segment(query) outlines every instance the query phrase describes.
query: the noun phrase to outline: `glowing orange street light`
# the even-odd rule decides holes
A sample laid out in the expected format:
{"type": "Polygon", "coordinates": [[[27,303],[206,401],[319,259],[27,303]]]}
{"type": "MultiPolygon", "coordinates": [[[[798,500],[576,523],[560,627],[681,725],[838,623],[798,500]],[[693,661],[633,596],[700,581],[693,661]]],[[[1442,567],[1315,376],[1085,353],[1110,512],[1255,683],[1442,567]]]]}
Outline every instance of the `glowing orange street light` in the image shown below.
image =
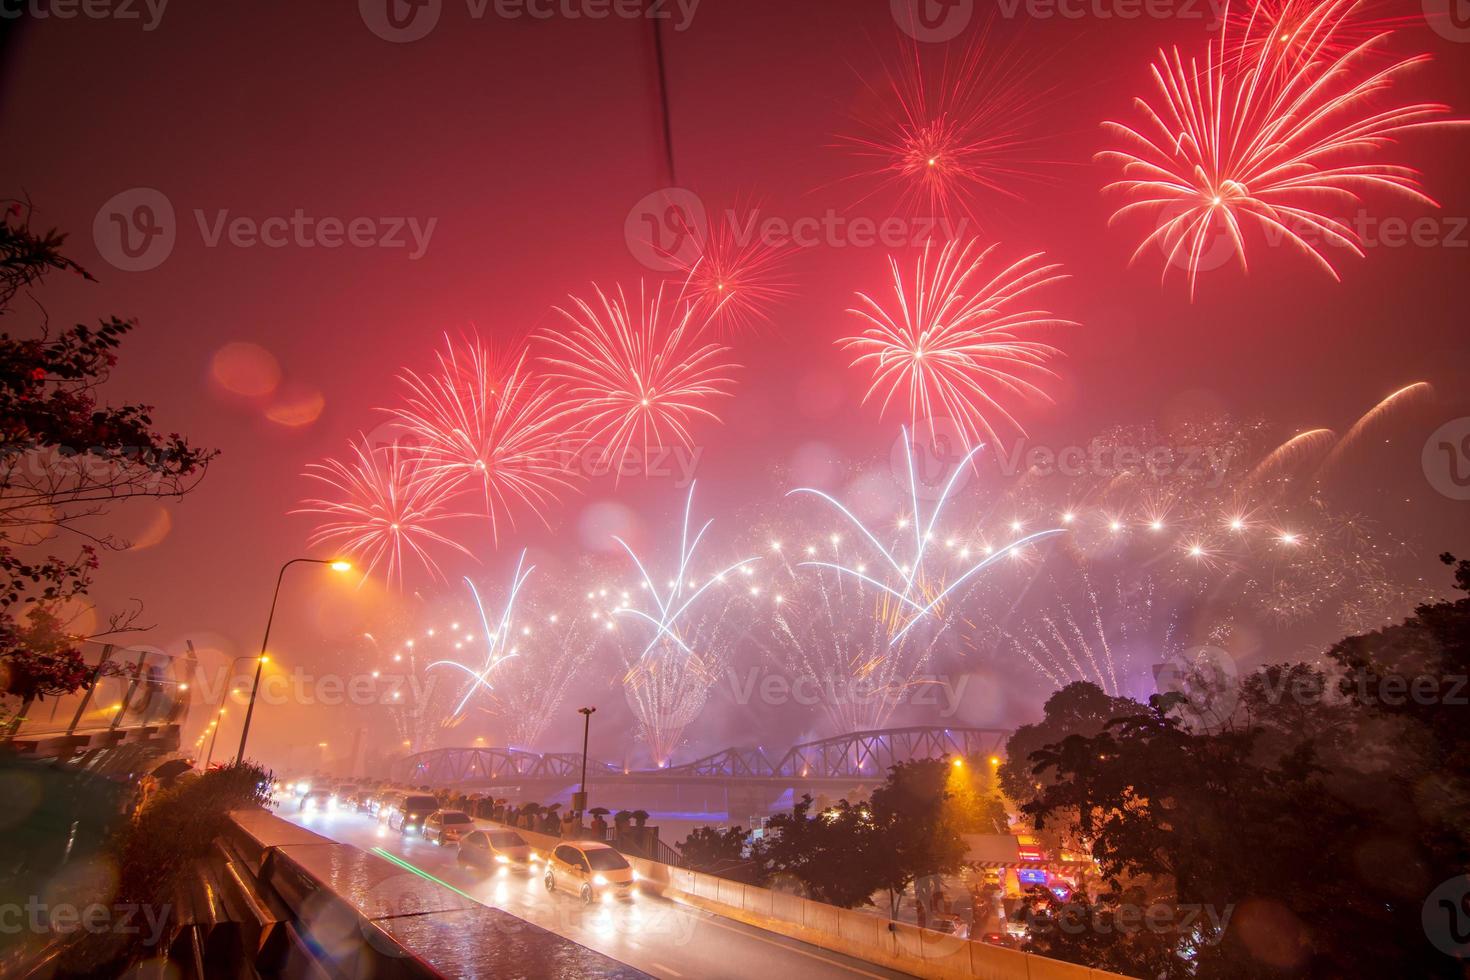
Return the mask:
{"type": "Polygon", "coordinates": [[[275,610],[285,572],[291,565],[299,563],[311,563],[327,565],[334,571],[343,572],[351,569],[351,563],[343,559],[316,559],[303,557],[289,560],[282,565],[280,569],[271,604],[246,714],[243,725],[241,738],[236,764],[242,764],[248,735],[253,714],[253,709],[264,665],[270,660],[266,652],[275,610]]]}

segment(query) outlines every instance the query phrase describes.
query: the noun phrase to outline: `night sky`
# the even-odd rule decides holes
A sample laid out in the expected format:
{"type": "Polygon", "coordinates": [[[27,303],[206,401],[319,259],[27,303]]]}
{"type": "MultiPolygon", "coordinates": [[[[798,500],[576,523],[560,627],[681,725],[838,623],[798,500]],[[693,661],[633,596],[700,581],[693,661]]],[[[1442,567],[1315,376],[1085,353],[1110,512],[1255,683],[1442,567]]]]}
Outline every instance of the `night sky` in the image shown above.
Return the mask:
{"type": "MultiPolygon", "coordinates": [[[[154,629],[131,640],[178,652],[189,638],[211,664],[255,652],[278,564],[306,550],[312,518],[287,514],[309,490],[301,470],[383,422],[402,368],[428,369],[446,330],[505,344],[558,322],[551,308],[589,285],[654,281],[624,232],[639,199],[671,184],[662,139],[653,34],[645,18],[505,18],[448,0],[427,37],[391,44],[369,28],[382,11],[368,3],[169,4],[158,21],[106,18],[7,20],[0,94],[6,194],[31,200],[37,225],[70,231],[69,252],[100,281],[58,280],[38,295],[54,323],[137,317],[108,395],[155,404],[158,426],[224,451],[198,490],[179,503],[129,505],[111,522],[140,546],[106,557],[92,594],[104,613],[139,598],[154,629]],[[406,247],[243,247],[209,240],[220,218],[290,216],[412,220],[430,232],[421,253],[405,229],[406,247]],[[140,187],[159,191],[175,211],[175,245],[161,264],[132,272],[97,217],[113,197],[140,187]],[[280,367],[278,381],[238,354],[241,342],[265,349],[280,367]]],[[[1073,277],[1049,295],[1049,308],[1082,324],[1048,338],[1064,351],[1054,403],[1016,406],[1034,443],[1066,446],[1115,423],[1160,423],[1206,410],[1269,420],[1283,435],[1321,425],[1341,431],[1388,392],[1422,379],[1436,391],[1355,458],[1344,491],[1354,506],[1413,542],[1418,556],[1404,572],[1448,584],[1435,554],[1470,550],[1469,504],[1436,493],[1419,462],[1425,440],[1439,424],[1470,413],[1465,285],[1470,266],[1470,128],[1411,135],[1392,154],[1420,171],[1439,212],[1395,198],[1369,198],[1368,213],[1411,220],[1433,214],[1436,244],[1378,244],[1337,260],[1340,284],[1285,248],[1255,247],[1248,277],[1232,266],[1203,275],[1193,303],[1178,271],[1161,287],[1157,252],[1129,268],[1138,226],[1107,227],[1102,120],[1128,116],[1159,44],[1202,53],[1212,18],[1203,3],[1167,19],[1030,16],[997,6],[991,44],[1027,65],[1043,132],[1033,180],[974,202],[969,232],[1019,255],[1043,249],[1073,277]]],[[[673,5],[663,30],[676,184],[697,194],[712,215],[734,206],[782,217],[888,217],[895,202],[838,143],[873,115],[873,86],[905,42],[885,1],[702,0],[689,20],[673,5]]],[[[885,288],[889,249],[837,243],[796,250],[781,271],[790,291],[766,326],[733,338],[738,382],[718,425],[700,423],[697,510],[715,518],[715,550],[726,555],[799,475],[838,489],[867,465],[887,462],[901,415],[881,419],[834,340],[854,332],[853,291],[885,288]]],[[[595,480],[548,511],[549,530],[527,517],[495,547],[483,523],[458,522],[455,535],[480,561],[438,553],[446,575],[500,588],[522,546],[553,580],[592,548],[606,548],[607,502],[629,508],[615,523],[648,549],[671,541],[685,492],[667,479],[595,480]]],[[[361,660],[350,642],[392,603],[380,579],[358,586],[310,569],[293,569],[270,645],[280,659],[325,670],[361,660]]],[[[1470,49],[1417,20],[1395,35],[1391,50],[1434,55],[1405,85],[1405,95],[1470,111],[1470,49]]],[[[821,729],[815,714],[732,711],[716,690],[679,759],[760,736],[778,745],[821,729]]],[[[593,666],[573,686],[544,748],[572,747],[578,703],[595,703],[609,759],[627,755],[629,717],[611,667],[593,666]]],[[[269,758],[359,725],[387,730],[373,715],[273,706],[258,714],[255,747],[269,758]]],[[[973,663],[992,693],[968,703],[959,721],[1009,726],[1034,717],[1048,686],[1003,664],[973,663]]],[[[462,606],[464,596],[411,568],[408,588],[462,606]]],[[[457,736],[498,738],[494,722],[470,721],[457,736]]],[[[1255,655],[1295,654],[1298,637],[1255,655]]],[[[1415,3],[1374,8],[1408,18],[1415,3]]]]}

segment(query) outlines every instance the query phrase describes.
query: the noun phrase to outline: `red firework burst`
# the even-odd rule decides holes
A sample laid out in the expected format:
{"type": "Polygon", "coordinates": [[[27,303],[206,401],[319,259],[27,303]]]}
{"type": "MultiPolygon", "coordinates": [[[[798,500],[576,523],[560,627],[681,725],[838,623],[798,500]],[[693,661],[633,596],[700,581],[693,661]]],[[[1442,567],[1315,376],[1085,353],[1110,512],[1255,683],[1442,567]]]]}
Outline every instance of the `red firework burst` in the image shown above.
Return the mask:
{"type": "Polygon", "coordinates": [[[568,410],[558,407],[557,392],[528,373],[525,352],[497,358],[476,338],[455,343],[446,336],[446,350],[438,354],[438,370],[426,376],[408,370],[400,377],[409,390],[405,407],[390,411],[417,438],[413,451],[425,471],[461,487],[478,486],[497,543],[502,519],[514,527],[515,512],[525,508],[545,523],[544,509],[572,486],[573,470],[569,467],[568,410]]]}
{"type": "Polygon", "coordinates": [[[455,491],[452,481],[420,469],[412,453],[396,444],[375,448],[365,439],[349,444],[350,456],[346,461],[334,459],[308,465],[304,475],[327,485],[336,493],[330,498],[305,499],[292,513],[324,515],[328,518],[309,537],[310,545],[328,544],[351,555],[369,575],[385,564],[388,582],[401,584],[406,554],[414,557],[436,578],[443,577],[425,545],[440,544],[469,555],[461,545],[432,529],[431,525],[463,515],[448,512],[445,504],[455,491]]]}
{"type": "Polygon", "coordinates": [[[668,258],[686,274],[685,291],[695,299],[695,319],[705,319],[727,333],[747,332],[770,320],[772,309],[789,294],[789,285],[780,281],[782,269],[790,251],[786,245],[765,240],[759,229],[759,210],[753,209],[745,213],[743,221],[737,224],[735,211],[731,210],[704,235],[693,233],[698,249],[692,260],[684,261],[671,252],[668,258]]]}
{"type": "Polygon", "coordinates": [[[1401,104],[1381,109],[1383,97],[1404,73],[1429,60],[1428,54],[1396,59],[1383,68],[1367,64],[1389,35],[1382,32],[1340,54],[1334,52],[1343,31],[1350,29],[1351,0],[1328,0],[1303,13],[1294,44],[1252,43],[1271,28],[1259,17],[1244,36],[1228,27],[1208,50],[1204,66],[1183,58],[1177,48],[1161,53],[1152,69],[1159,100],[1134,99],[1146,120],[1138,127],[1110,121],[1103,126],[1128,146],[1100,153],[1097,159],[1122,165],[1123,178],[1106,186],[1128,198],[1110,219],[1113,223],[1140,211],[1153,215],[1158,224],[1133,253],[1132,260],[1157,243],[1165,256],[1164,277],[1172,264],[1186,269],[1192,297],[1200,270],[1213,266],[1221,245],[1246,268],[1245,236],[1247,226],[1288,244],[1335,278],[1339,276],[1326,255],[1328,246],[1343,247],[1362,257],[1361,239],[1341,214],[1343,207],[1360,203],[1362,192],[1385,190],[1437,207],[1420,189],[1417,170],[1368,160],[1407,132],[1460,123],[1444,119],[1450,107],[1436,103],[1401,104]]]}
{"type": "Polygon", "coordinates": [[[1340,57],[1384,33],[1421,25],[1431,15],[1421,12],[1414,16],[1385,14],[1382,3],[1359,0],[1349,4],[1349,10],[1330,36],[1323,37],[1321,20],[1312,15],[1322,4],[1320,0],[1246,0],[1227,10],[1225,31],[1242,40],[1240,52],[1248,57],[1258,57],[1262,47],[1276,47],[1283,64],[1306,57],[1340,57]]]}
{"type": "Polygon", "coordinates": [[[896,190],[901,211],[948,219],[957,210],[973,217],[972,203],[985,195],[1021,200],[1016,183],[1042,180],[1038,155],[1044,141],[1043,86],[1039,85],[1034,61],[1025,61],[1012,49],[992,43],[989,24],[953,56],[948,46],[909,44],[903,49],[899,65],[885,67],[880,82],[867,85],[878,109],[857,134],[839,136],[840,143],[872,166],[862,175],[880,178],[879,190],[896,190]],[[933,57],[943,57],[937,66],[929,61],[933,57]]]}
{"type": "Polygon", "coordinates": [[[689,426],[698,417],[719,421],[709,403],[731,392],[729,348],[700,338],[703,321],[696,318],[695,304],[663,283],[650,292],[641,285],[636,305],[631,305],[620,288],[611,296],[594,285],[595,304],[572,296],[570,309],[556,308],[569,323],[566,329],[545,331],[540,337],[553,351],[542,357],[552,376],[565,385],[565,402],[575,405],[586,435],[584,446],[593,446],[613,460],[625,460],[636,445],[645,453],[671,439],[688,448],[692,443],[689,426]]]}
{"type": "Polygon", "coordinates": [[[952,242],[944,246],[933,263],[927,246],[918,261],[911,289],[906,287],[897,260],[889,258],[893,279],[892,312],[867,294],[857,293],[863,306],[850,310],[869,324],[861,334],[838,341],[845,348],[859,352],[852,364],[870,369],[874,375],[864,401],[881,394],[884,414],[895,399],[905,399],[914,430],[924,421],[935,435],[934,422],[946,415],[961,433],[969,450],[984,439],[998,440],[992,416],[1024,434],[1024,429],[999,399],[1010,396],[1048,398],[1036,382],[1055,375],[1045,365],[1060,353],[1055,347],[1023,336],[1036,330],[1077,324],[1022,305],[1032,293],[1066,278],[1038,252],[1014,262],[982,282],[977,275],[996,246],[981,249],[973,239],[962,245],[952,242]]]}

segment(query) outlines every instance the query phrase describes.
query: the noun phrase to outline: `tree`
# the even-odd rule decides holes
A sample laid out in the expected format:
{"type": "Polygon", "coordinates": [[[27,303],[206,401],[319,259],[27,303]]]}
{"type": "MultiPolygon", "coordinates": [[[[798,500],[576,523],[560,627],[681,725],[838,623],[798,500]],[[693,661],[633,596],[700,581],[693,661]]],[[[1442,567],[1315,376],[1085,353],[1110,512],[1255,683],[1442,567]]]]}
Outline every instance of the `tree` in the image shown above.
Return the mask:
{"type": "Polygon", "coordinates": [[[777,887],[794,885],[813,899],[844,908],[870,904],[872,894],[884,886],[879,864],[882,843],[866,806],[845,801],[812,815],[813,798],[805,794],[789,814],[777,814],[768,822],[766,836],[752,844],[752,860],[756,863],[759,879],[771,882],[777,887]]]}
{"type": "Polygon", "coordinates": [[[1080,681],[1071,683],[1052,694],[1043,707],[1043,718],[1040,722],[1019,726],[1007,740],[1005,758],[998,770],[1001,791],[1018,805],[1032,798],[1038,788],[1036,784],[1047,781],[1048,775],[1034,771],[1031,755],[1045,746],[1060,742],[1069,735],[1091,736],[1100,733],[1112,719],[1142,713],[1142,705],[1130,699],[1110,696],[1095,684],[1080,681]]]}
{"type": "MultiPolygon", "coordinates": [[[[1023,810],[1041,826],[1055,814],[1075,822],[1074,832],[1090,842],[1109,890],[1087,914],[1092,922],[1121,906],[1126,889],[1133,888],[1143,901],[1172,911],[1142,939],[1119,933],[1086,936],[1086,945],[1112,944],[1107,962],[1128,972],[1158,974],[1159,936],[1176,952],[1165,975],[1211,977],[1277,977],[1284,966],[1320,976],[1389,976],[1408,950],[1388,937],[1403,909],[1385,911],[1383,894],[1354,875],[1361,840],[1390,836],[1394,828],[1379,816],[1331,793],[1307,740],[1265,766],[1254,761],[1256,732],[1193,733],[1170,715],[1176,695],[1155,696],[1147,715],[1120,719],[1096,737],[1072,736],[1036,755],[1041,768],[1053,770],[1057,780],[1023,810]],[[1274,930],[1286,938],[1270,955],[1262,955],[1263,939],[1242,928],[1230,929],[1231,916],[1247,908],[1270,909],[1274,930]],[[1129,964],[1129,946],[1136,947],[1138,959],[1129,964]],[[1192,961],[1178,954],[1192,947],[1192,961]]],[[[1064,957],[1078,949],[1076,938],[1045,932],[1035,940],[1036,951],[1064,957]]]]}
{"type": "Polygon", "coordinates": [[[693,870],[744,880],[752,876],[748,874],[737,874],[740,870],[750,867],[744,856],[750,833],[741,827],[718,829],[706,826],[693,829],[679,847],[683,865],[693,870]]]}
{"type": "Polygon", "coordinates": [[[949,758],[910,761],[893,766],[885,783],[873,791],[870,801],[873,822],[882,846],[879,863],[883,886],[889,891],[891,916],[896,918],[899,899],[916,879],[933,876],[955,874],[964,868],[968,848],[961,835],[963,828],[977,817],[973,814],[950,806],[953,796],[949,788],[955,770],[949,758]]]}
{"type": "Polygon", "coordinates": [[[1042,789],[1022,809],[1039,828],[1059,820],[1088,842],[1108,886],[1100,897],[1077,896],[1068,909],[1039,912],[1043,926],[1079,920],[1095,924],[1087,929],[1040,928],[1032,943],[1037,952],[1137,975],[1209,978],[1463,976],[1461,962],[1441,953],[1425,938],[1425,900],[1439,884],[1463,876],[1470,865],[1470,738],[1465,723],[1464,679],[1470,666],[1470,563],[1445,555],[1464,598],[1424,605],[1397,626],[1344,639],[1328,650],[1329,671],[1309,664],[1273,664],[1241,679],[1238,707],[1224,725],[1203,732],[1188,729],[1176,715],[1178,694],[1156,696],[1093,735],[1069,735],[1031,754],[1028,761],[1045,776],[1042,789]],[[1170,911],[1154,929],[1126,934],[1108,925],[1141,902],[1170,911]]]}
{"type": "Polygon", "coordinates": [[[1470,869],[1470,729],[1466,701],[1470,694],[1465,680],[1470,674],[1470,563],[1445,552],[1440,559],[1454,569],[1455,588],[1466,595],[1456,600],[1422,605],[1400,625],[1339,641],[1327,653],[1347,673],[1340,681],[1340,691],[1369,721],[1392,725],[1393,746],[1412,751],[1395,753],[1385,777],[1396,799],[1412,800],[1416,839],[1441,879],[1470,869]]]}
{"type": "Polygon", "coordinates": [[[949,760],[922,760],[893,765],[884,784],[874,790],[868,802],[853,803],[844,799],[813,815],[813,798],[806,794],[790,814],[779,814],[768,821],[767,836],[752,844],[752,856],[763,880],[796,882],[812,898],[845,908],[871,904],[874,893],[888,891],[891,915],[896,916],[898,899],[916,879],[932,875],[955,874],[965,867],[966,846],[960,834],[976,813],[952,808],[948,785],[952,768],[949,760]]]}
{"type": "MultiPolygon", "coordinates": [[[[196,486],[216,453],[191,446],[183,436],[154,431],[149,405],[104,403],[100,392],[117,360],[116,351],[136,322],[109,316],[96,326],[81,324],[53,332],[43,315],[32,337],[0,332],[0,663],[9,668],[9,690],[27,699],[75,690],[89,677],[61,611],[67,601],[86,594],[101,550],[124,548],[127,543],[93,526],[114,504],[131,498],[181,498],[196,486]],[[43,542],[58,535],[81,539],[74,556],[34,555],[43,542]]],[[[92,280],[85,270],[61,253],[66,237],[53,230],[42,233],[31,230],[29,206],[11,201],[0,224],[0,316],[11,316],[14,299],[55,271],[68,271],[92,280]]],[[[137,608],[113,617],[105,633],[136,627],[137,608]]]]}

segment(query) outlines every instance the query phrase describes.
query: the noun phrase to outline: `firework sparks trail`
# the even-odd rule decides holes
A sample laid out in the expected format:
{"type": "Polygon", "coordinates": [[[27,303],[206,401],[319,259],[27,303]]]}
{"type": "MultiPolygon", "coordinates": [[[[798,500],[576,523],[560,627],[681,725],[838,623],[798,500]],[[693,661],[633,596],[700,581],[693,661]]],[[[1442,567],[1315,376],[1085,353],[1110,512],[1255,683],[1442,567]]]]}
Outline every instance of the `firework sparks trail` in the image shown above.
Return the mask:
{"type": "MultiPolygon", "coordinates": [[[[1160,577],[1127,564],[1094,563],[1074,555],[1062,555],[1061,566],[1050,569],[1041,600],[1011,611],[1019,627],[997,622],[992,631],[1043,677],[1058,688],[1079,680],[1093,683],[1111,696],[1124,695],[1127,678],[1139,668],[1164,663],[1185,652],[1188,641],[1182,615],[1190,606],[1159,584],[1160,577]]],[[[1226,642],[1229,619],[1212,620],[1200,640],[1214,644],[1226,642]]]]}
{"type": "Polygon", "coordinates": [[[1365,159],[1385,149],[1406,133],[1463,123],[1443,118],[1450,107],[1437,103],[1380,104],[1404,74],[1430,60],[1427,54],[1395,59],[1383,68],[1368,63],[1392,32],[1382,31],[1340,53],[1333,50],[1350,26],[1354,0],[1324,0],[1290,7],[1302,15],[1291,45],[1252,42],[1273,29],[1257,7],[1243,27],[1228,27],[1208,49],[1204,65],[1174,49],[1160,54],[1151,71],[1158,90],[1156,100],[1134,99],[1145,120],[1138,126],[1110,121],[1103,126],[1125,146],[1098,154],[1097,159],[1122,166],[1123,178],[1106,186],[1128,199],[1109,219],[1114,224],[1142,211],[1159,221],[1134,252],[1132,261],[1157,244],[1166,256],[1162,279],[1175,264],[1186,270],[1192,299],[1201,269],[1214,265],[1215,247],[1222,240],[1247,272],[1246,232],[1253,228],[1271,241],[1283,241],[1337,280],[1339,276],[1327,255],[1327,247],[1342,247],[1363,258],[1362,239],[1340,214],[1343,206],[1360,204],[1363,192],[1384,191],[1436,208],[1411,167],[1365,159]]]}
{"type": "Polygon", "coordinates": [[[879,84],[863,81],[880,112],[861,122],[857,133],[839,136],[839,144],[870,167],[856,177],[879,179],[875,188],[863,200],[881,192],[896,191],[899,211],[949,221],[961,211],[969,221],[980,198],[1021,200],[1016,186],[1043,180],[1039,155],[1048,129],[1045,118],[1045,87],[1039,84],[1036,61],[992,43],[989,24],[962,47],[957,58],[948,47],[913,44],[904,47],[899,64],[886,66],[879,84]],[[933,64],[925,55],[934,47],[943,47],[941,64],[933,64]]]}
{"type": "Polygon", "coordinates": [[[362,670],[371,672],[372,679],[389,687],[382,701],[404,750],[422,751],[434,747],[445,728],[445,719],[452,696],[445,686],[436,683],[437,677],[421,677],[420,664],[434,655],[425,649],[441,645],[443,638],[433,625],[425,626],[426,611],[422,594],[416,591],[375,604],[372,628],[361,633],[356,651],[367,656],[362,670]]]}
{"type": "Polygon", "coordinates": [[[882,395],[881,413],[886,413],[893,400],[906,398],[910,424],[916,428],[925,419],[934,438],[936,417],[946,416],[954,422],[970,450],[984,440],[999,441],[991,416],[1024,435],[1025,430],[998,398],[1005,395],[1048,399],[1035,381],[1054,376],[1045,364],[1061,352],[1051,345],[1024,336],[1039,329],[1078,325],[1040,310],[1017,308],[1030,294],[1065,279],[1058,264],[1046,264],[1041,252],[1026,256],[970,289],[970,282],[997,246],[980,249],[976,241],[946,243],[932,262],[928,245],[919,258],[911,290],[907,290],[897,260],[889,258],[893,279],[893,312],[867,294],[857,294],[863,305],[849,311],[870,324],[860,334],[838,341],[846,349],[858,352],[851,365],[871,369],[874,378],[863,400],[882,395]]]}
{"type": "MultiPolygon", "coordinates": [[[[1342,438],[1325,428],[1307,430],[1279,443],[1263,423],[1246,423],[1224,416],[1193,420],[1167,437],[1148,427],[1123,427],[1103,433],[1089,443],[1095,459],[1120,459],[1125,448],[1174,446],[1174,455],[1122,473],[1102,469],[1059,480],[1056,474],[1023,473],[997,491],[985,510],[1014,532],[1056,520],[1071,530],[1069,549],[1081,567],[1149,586],[1155,607],[1188,618],[1191,635],[1216,644],[1223,624],[1265,618],[1280,627],[1328,638],[1385,625],[1432,596],[1431,589],[1396,568],[1414,555],[1407,541],[1369,517],[1334,502],[1335,480],[1368,446],[1361,433],[1380,430],[1425,397],[1419,384],[1395,392],[1361,417],[1342,438]]],[[[1051,610],[1031,603],[1013,609],[1009,597],[1027,590],[1006,573],[986,578],[988,593],[967,604],[972,612],[1014,639],[1013,649],[1050,682],[1089,679],[1109,690],[1117,650],[1102,643],[1122,627],[1108,611],[1099,630],[1086,610],[1113,605],[1105,592],[1083,583],[1067,589],[1053,575],[1052,590],[1068,607],[1051,610]],[[1017,628],[1004,624],[1010,615],[1023,624],[1017,628]]],[[[994,530],[981,527],[959,534],[964,541],[994,540],[994,530]]]]}
{"type": "Polygon", "coordinates": [[[910,692],[925,683],[920,673],[930,661],[949,625],[941,622],[935,629],[917,631],[895,646],[890,643],[893,621],[888,597],[829,569],[802,568],[802,563],[790,561],[783,549],[774,547],[779,562],[770,588],[775,606],[766,625],[770,632],[768,651],[778,665],[814,686],[834,734],[883,728],[910,692]]]}
{"type": "MultiPolygon", "coordinates": [[[[1273,47],[1296,56],[1297,61],[1307,58],[1340,58],[1384,33],[1416,27],[1434,19],[1435,15],[1426,11],[1412,15],[1387,15],[1382,12],[1388,5],[1371,0],[1357,0],[1348,4],[1347,14],[1329,37],[1322,37],[1315,27],[1314,13],[1323,0],[1245,0],[1226,12],[1226,31],[1241,39],[1241,53],[1248,57],[1258,57],[1263,47],[1273,47]]],[[[1369,48],[1379,54],[1388,56],[1376,48],[1369,48]]],[[[1281,57],[1282,63],[1291,63],[1287,58],[1281,57]]]]}
{"type": "Polygon", "coordinates": [[[572,486],[564,426],[569,414],[558,406],[558,393],[528,373],[525,352],[499,359],[476,338],[456,343],[446,335],[446,349],[437,354],[438,370],[426,376],[408,370],[400,377],[408,390],[405,407],[389,411],[417,438],[414,451],[425,470],[461,485],[479,485],[494,540],[498,542],[502,521],[514,526],[514,511],[525,507],[545,524],[545,509],[572,486]]]}
{"type": "Polygon", "coordinates": [[[520,655],[517,636],[513,631],[517,596],[536,566],[525,567],[526,551],[520,553],[504,605],[492,626],[477,588],[467,576],[464,580],[474,600],[483,629],[484,657],[477,669],[451,659],[443,659],[429,663],[428,668],[453,667],[467,675],[469,680],[458,703],[450,713],[449,724],[461,719],[471,699],[483,689],[492,695],[495,689],[489,679],[503,663],[520,655]]]}
{"type": "Polygon", "coordinates": [[[291,513],[323,515],[330,519],[318,525],[308,538],[309,545],[328,544],[354,557],[369,577],[381,565],[385,565],[388,583],[401,585],[406,553],[414,556],[435,579],[443,576],[425,545],[440,544],[469,555],[461,545],[431,528],[442,520],[464,516],[446,511],[446,504],[454,492],[453,482],[438,474],[421,472],[410,452],[397,444],[373,448],[365,438],[349,444],[351,456],[346,462],[335,459],[308,465],[304,476],[325,483],[339,494],[335,499],[313,498],[304,500],[291,513]]]}
{"type": "Polygon", "coordinates": [[[851,565],[838,561],[803,561],[802,566],[833,570],[874,588],[894,602],[895,628],[888,639],[890,648],[900,643],[915,625],[931,615],[943,621],[945,603],[962,587],[1001,558],[1017,552],[1031,544],[1066,532],[1067,528],[1052,528],[1027,534],[986,555],[960,574],[951,578],[944,571],[925,564],[936,536],[936,527],[959,478],[983,446],[974,446],[950,475],[927,518],[922,511],[911,442],[906,429],[901,433],[907,456],[907,471],[912,508],[911,515],[900,522],[901,529],[912,523],[914,548],[912,558],[905,563],[896,553],[897,548],[888,548],[849,508],[827,493],[813,488],[795,488],[787,495],[806,494],[818,497],[836,509],[860,534],[880,560],[881,572],[888,582],[867,573],[867,565],[851,565]]]}
{"type": "Polygon", "coordinates": [[[653,628],[653,635],[637,653],[625,657],[624,689],[643,735],[659,765],[666,764],[686,727],[702,706],[728,655],[729,639],[724,628],[730,600],[729,590],[721,588],[734,573],[746,573],[759,556],[751,556],[727,565],[699,582],[694,576],[692,565],[700,544],[713,521],[708,519],[690,538],[690,517],[695,486],[691,484],[683,515],[678,558],[664,588],[653,578],[648,566],[622,537],[613,537],[631,559],[638,573],[640,590],[652,598],[653,612],[632,606],[626,598],[609,612],[609,627],[613,617],[628,615],[653,628]]]}
{"type": "Polygon", "coordinates": [[[511,746],[526,748],[536,748],[563,701],[571,681],[593,652],[593,637],[589,630],[590,620],[558,611],[548,612],[534,606],[517,629],[520,656],[502,658],[495,670],[497,710],[506,726],[511,746]]]}
{"type": "Polygon", "coordinates": [[[636,306],[629,303],[620,286],[612,295],[595,286],[596,304],[572,296],[570,309],[557,308],[571,326],[541,333],[541,340],[553,350],[542,358],[555,378],[567,386],[562,397],[575,406],[585,434],[583,447],[594,447],[616,461],[670,445],[669,439],[688,449],[693,443],[689,427],[697,418],[720,421],[709,403],[731,394],[729,348],[700,339],[705,323],[697,317],[696,305],[682,294],[667,296],[668,284],[660,284],[650,292],[641,285],[636,306]]]}

